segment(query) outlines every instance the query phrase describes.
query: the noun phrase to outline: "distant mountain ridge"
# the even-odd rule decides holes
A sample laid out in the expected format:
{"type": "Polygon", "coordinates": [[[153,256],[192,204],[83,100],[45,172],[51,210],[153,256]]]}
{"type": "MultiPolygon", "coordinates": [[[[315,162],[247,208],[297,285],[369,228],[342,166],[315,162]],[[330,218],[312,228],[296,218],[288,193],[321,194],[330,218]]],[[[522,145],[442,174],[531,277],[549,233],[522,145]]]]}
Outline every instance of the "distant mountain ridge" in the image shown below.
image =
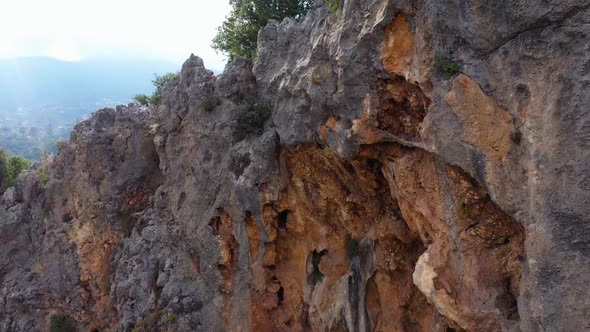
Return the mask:
{"type": "Polygon", "coordinates": [[[132,96],[138,93],[150,93],[153,89],[151,81],[155,74],[160,74],[177,71],[181,64],[163,60],[124,58],[102,58],[88,59],[77,62],[69,62],[47,57],[21,57],[23,58],[0,59],[0,112],[10,112],[19,107],[35,107],[51,105],[66,106],[93,103],[105,99],[124,102],[129,100],[132,96]]]}

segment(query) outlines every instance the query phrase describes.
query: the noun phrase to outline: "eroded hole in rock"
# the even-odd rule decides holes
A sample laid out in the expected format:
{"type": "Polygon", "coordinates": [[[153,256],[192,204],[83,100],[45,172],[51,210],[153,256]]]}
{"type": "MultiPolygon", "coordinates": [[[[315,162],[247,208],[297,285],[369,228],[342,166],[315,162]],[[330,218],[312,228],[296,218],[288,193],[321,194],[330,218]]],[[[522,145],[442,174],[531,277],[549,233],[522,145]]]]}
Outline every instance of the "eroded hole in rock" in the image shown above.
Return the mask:
{"type": "Polygon", "coordinates": [[[518,320],[519,318],[517,303],[517,296],[513,293],[514,287],[510,278],[508,278],[503,281],[504,290],[503,294],[502,294],[496,298],[496,305],[503,310],[504,314],[511,320],[518,320]]]}
{"type": "Polygon", "coordinates": [[[229,168],[232,173],[238,178],[242,175],[245,169],[251,164],[250,155],[249,153],[245,153],[247,154],[242,154],[233,156],[230,161],[229,168]]]}
{"type": "Polygon", "coordinates": [[[235,251],[233,247],[230,247],[229,252],[230,256],[230,260],[233,261],[237,259],[236,254],[235,256],[235,251]]]}
{"type": "Polygon", "coordinates": [[[74,219],[70,213],[68,212],[69,213],[65,213],[62,218],[62,222],[66,223],[70,222],[74,219]]]}
{"type": "Polygon", "coordinates": [[[284,293],[285,291],[283,287],[281,286],[278,291],[277,293],[278,303],[279,306],[283,303],[284,299],[284,293]]]}
{"type": "Polygon", "coordinates": [[[377,88],[380,99],[380,108],[374,117],[377,122],[377,128],[388,132],[398,137],[410,140],[414,140],[419,138],[420,125],[427,113],[430,101],[418,86],[407,82],[402,76],[398,76],[391,79],[384,79],[379,81],[377,88]]]}
{"type": "Polygon", "coordinates": [[[210,226],[214,234],[215,235],[219,235],[219,233],[221,222],[221,218],[219,217],[215,217],[209,222],[209,226],[210,226]]]}
{"type": "Polygon", "coordinates": [[[318,283],[322,282],[325,276],[321,271],[319,266],[323,256],[327,255],[328,251],[325,249],[319,252],[315,249],[311,254],[311,272],[308,278],[308,283],[313,287],[318,283]]]}
{"type": "Polygon", "coordinates": [[[516,130],[516,131],[510,134],[511,141],[517,145],[521,145],[520,144],[522,140],[522,134],[520,131],[516,130]]]}
{"type": "Polygon", "coordinates": [[[289,210],[284,210],[279,213],[277,218],[278,220],[278,228],[283,230],[287,230],[287,226],[288,216],[290,212],[289,210]]]}
{"type": "Polygon", "coordinates": [[[177,210],[181,209],[186,199],[186,193],[184,192],[183,191],[180,195],[177,205],[177,210]]]}
{"type": "Polygon", "coordinates": [[[516,88],[516,94],[518,98],[523,99],[529,99],[530,97],[530,91],[527,85],[525,84],[518,84],[516,88]]]}
{"type": "Polygon", "coordinates": [[[349,162],[345,162],[343,165],[347,172],[351,175],[355,175],[356,172],[353,165],[349,162]]]}
{"type": "Polygon", "coordinates": [[[140,234],[145,227],[145,223],[144,219],[140,216],[136,215],[130,215],[125,213],[121,211],[118,211],[117,216],[117,229],[121,231],[124,235],[125,238],[129,237],[132,233],[134,229],[140,234]]]}

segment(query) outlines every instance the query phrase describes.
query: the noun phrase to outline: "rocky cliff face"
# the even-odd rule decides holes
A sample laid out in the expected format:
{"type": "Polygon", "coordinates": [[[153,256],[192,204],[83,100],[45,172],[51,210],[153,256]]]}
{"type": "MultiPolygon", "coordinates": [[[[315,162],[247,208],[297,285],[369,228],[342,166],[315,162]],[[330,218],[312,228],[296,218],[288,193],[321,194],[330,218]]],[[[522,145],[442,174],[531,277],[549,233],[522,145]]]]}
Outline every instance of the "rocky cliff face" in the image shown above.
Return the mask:
{"type": "Polygon", "coordinates": [[[67,315],[82,331],[308,331],[580,331],[590,329],[590,304],[587,289],[590,279],[590,119],[588,109],[590,6],[584,1],[427,1],[343,0],[335,13],[320,4],[303,19],[271,23],[260,32],[256,64],[238,59],[216,78],[195,55],[189,58],[176,78],[163,89],[164,104],[153,110],[132,106],[101,110],[75,128],[70,142],[60,145],[59,153],[20,177],[16,190],[5,193],[0,216],[0,331],[47,330],[52,315],[67,315]],[[271,104],[271,115],[260,135],[243,135],[237,130],[236,119],[245,107],[263,99],[271,104]],[[457,72],[441,58],[451,59],[459,65],[457,72]]]}

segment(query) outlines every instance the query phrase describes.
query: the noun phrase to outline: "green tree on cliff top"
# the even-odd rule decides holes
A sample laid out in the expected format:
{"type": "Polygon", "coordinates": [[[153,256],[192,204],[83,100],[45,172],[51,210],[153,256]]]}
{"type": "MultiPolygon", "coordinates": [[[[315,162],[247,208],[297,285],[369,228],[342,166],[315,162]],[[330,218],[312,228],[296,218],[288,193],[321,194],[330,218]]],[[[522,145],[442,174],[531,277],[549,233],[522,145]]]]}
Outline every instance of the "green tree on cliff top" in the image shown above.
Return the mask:
{"type": "Polygon", "coordinates": [[[7,153],[0,149],[0,188],[3,189],[14,186],[17,178],[20,173],[31,166],[31,162],[19,156],[11,156],[9,157],[7,153]]]}
{"type": "Polygon", "coordinates": [[[297,17],[305,13],[311,6],[313,0],[230,0],[232,10],[222,25],[218,28],[218,32],[212,43],[213,48],[226,54],[232,59],[237,56],[251,58],[255,55],[258,31],[267,24],[270,19],[280,21],[286,17],[297,17]]]}

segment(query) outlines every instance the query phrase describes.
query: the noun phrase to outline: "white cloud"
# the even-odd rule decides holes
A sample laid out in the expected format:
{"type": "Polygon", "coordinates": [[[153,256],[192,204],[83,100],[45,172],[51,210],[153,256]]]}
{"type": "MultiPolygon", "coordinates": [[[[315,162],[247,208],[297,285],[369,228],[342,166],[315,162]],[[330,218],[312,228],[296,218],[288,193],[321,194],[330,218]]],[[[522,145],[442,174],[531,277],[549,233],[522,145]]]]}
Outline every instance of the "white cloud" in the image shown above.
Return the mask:
{"type": "Polygon", "coordinates": [[[165,1],[135,0],[0,0],[0,56],[31,55],[47,55],[69,60],[98,56],[138,56],[163,58],[179,62],[185,59],[192,53],[201,56],[208,67],[221,69],[225,62],[223,56],[215,53],[210,47],[211,41],[230,8],[227,0],[169,0],[165,1]]]}

